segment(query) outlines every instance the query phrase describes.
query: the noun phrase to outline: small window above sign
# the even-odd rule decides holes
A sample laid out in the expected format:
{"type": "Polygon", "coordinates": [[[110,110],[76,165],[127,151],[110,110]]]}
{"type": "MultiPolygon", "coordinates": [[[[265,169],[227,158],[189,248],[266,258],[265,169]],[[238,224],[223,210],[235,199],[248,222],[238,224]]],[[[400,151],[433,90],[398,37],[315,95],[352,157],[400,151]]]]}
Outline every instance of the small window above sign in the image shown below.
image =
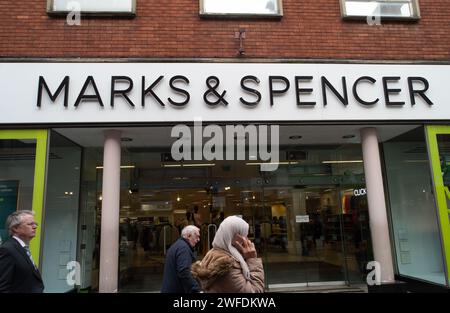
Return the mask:
{"type": "Polygon", "coordinates": [[[341,0],[341,14],[344,19],[364,19],[370,17],[378,17],[387,19],[415,20],[420,19],[419,5],[417,0],[341,0]]]}
{"type": "Polygon", "coordinates": [[[79,11],[82,14],[104,16],[121,15],[130,16],[134,16],[136,11],[136,0],[47,0],[47,13],[53,15],[59,15],[71,13],[75,11],[79,11]]]}
{"type": "Polygon", "coordinates": [[[200,0],[200,15],[204,17],[212,17],[216,16],[225,17],[282,17],[282,0],[200,0]]]}

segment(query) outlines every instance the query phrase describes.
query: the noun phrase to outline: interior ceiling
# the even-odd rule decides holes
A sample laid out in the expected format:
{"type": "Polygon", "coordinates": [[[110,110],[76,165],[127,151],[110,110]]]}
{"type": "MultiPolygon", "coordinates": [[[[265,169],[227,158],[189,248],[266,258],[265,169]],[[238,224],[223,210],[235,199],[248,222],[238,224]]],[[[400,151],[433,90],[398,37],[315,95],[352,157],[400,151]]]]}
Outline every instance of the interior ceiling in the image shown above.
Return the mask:
{"type": "MultiPolygon", "coordinates": [[[[318,125],[314,126],[294,125],[281,125],[279,130],[280,132],[280,145],[319,145],[361,143],[360,129],[367,127],[374,127],[378,130],[379,141],[384,142],[419,126],[420,125],[318,125]],[[291,139],[290,136],[301,136],[301,139],[291,139]],[[355,135],[351,138],[346,138],[343,136],[355,135]]],[[[122,131],[122,137],[132,141],[122,141],[122,147],[169,147],[177,138],[171,137],[171,126],[164,126],[152,127],[114,127],[113,129],[122,131]]],[[[83,147],[102,147],[104,139],[104,131],[111,128],[57,128],[54,130],[63,135],[83,147]]]]}

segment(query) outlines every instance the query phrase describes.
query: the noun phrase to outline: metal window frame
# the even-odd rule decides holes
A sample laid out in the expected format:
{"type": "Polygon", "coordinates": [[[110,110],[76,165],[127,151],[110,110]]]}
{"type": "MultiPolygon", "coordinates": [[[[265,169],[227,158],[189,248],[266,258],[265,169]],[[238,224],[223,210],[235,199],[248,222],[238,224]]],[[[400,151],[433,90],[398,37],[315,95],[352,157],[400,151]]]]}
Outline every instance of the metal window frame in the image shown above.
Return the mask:
{"type": "MultiPolygon", "coordinates": [[[[277,0],[278,8],[278,13],[272,13],[268,14],[262,13],[211,13],[205,12],[204,5],[204,1],[206,0],[199,0],[199,14],[201,17],[208,18],[212,18],[216,17],[223,18],[279,18],[283,17],[283,11],[282,0],[277,0]]],[[[227,0],[222,0],[225,1],[227,0]]]]}
{"type": "MultiPolygon", "coordinates": [[[[136,15],[136,0],[130,0],[132,5],[131,11],[130,12],[126,11],[121,12],[119,11],[86,11],[82,10],[81,13],[82,15],[95,16],[118,16],[135,17],[136,15]]],[[[56,0],[47,0],[47,14],[53,16],[57,16],[66,15],[71,12],[69,10],[65,10],[57,11],[53,10],[53,5],[55,1],[56,0]]]]}
{"type": "Polygon", "coordinates": [[[432,186],[435,196],[439,229],[440,231],[441,247],[444,260],[443,261],[447,288],[450,285],[450,209],[447,204],[447,197],[444,183],[441,171],[441,168],[439,156],[439,147],[437,137],[439,135],[450,135],[450,126],[448,125],[426,125],[426,137],[428,153],[432,178],[432,186]]]}
{"type": "Polygon", "coordinates": [[[346,4],[348,1],[361,2],[368,2],[366,3],[373,2],[383,3],[394,2],[409,2],[411,7],[412,13],[409,17],[397,16],[384,16],[380,15],[381,19],[388,20],[399,20],[416,21],[421,18],[419,4],[419,0],[340,0],[341,14],[342,19],[356,19],[358,20],[363,19],[367,19],[368,16],[362,14],[360,15],[348,15],[346,8],[346,4]]]}

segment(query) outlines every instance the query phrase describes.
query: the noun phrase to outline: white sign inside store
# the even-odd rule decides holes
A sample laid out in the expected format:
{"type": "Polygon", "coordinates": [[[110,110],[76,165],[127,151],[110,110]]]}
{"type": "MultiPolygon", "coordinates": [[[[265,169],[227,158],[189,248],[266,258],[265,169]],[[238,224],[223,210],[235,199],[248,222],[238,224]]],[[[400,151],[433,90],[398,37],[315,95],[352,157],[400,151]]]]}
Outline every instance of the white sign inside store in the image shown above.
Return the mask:
{"type": "Polygon", "coordinates": [[[310,219],[309,221],[309,215],[296,215],[296,223],[309,223],[310,219]]]}
{"type": "Polygon", "coordinates": [[[363,121],[448,120],[450,116],[450,87],[450,65],[325,64],[227,63],[0,63],[0,84],[2,92],[0,107],[0,124],[48,123],[53,124],[76,123],[93,123],[171,122],[193,121],[196,117],[208,121],[363,121]]]}

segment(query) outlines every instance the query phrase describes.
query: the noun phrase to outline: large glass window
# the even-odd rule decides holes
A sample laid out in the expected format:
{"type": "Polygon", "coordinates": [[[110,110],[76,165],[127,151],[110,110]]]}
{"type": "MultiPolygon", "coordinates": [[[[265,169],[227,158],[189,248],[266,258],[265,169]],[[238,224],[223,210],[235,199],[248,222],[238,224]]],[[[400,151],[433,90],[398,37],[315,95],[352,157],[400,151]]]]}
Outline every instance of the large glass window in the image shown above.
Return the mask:
{"type": "Polygon", "coordinates": [[[72,261],[76,261],[77,232],[79,201],[81,154],[81,148],[52,130],[50,138],[50,145],[48,167],[45,209],[45,216],[43,226],[43,244],[42,273],[45,284],[45,292],[67,292],[75,287],[67,284],[67,278],[69,271],[67,268],[67,264],[72,261]]]}
{"type": "Polygon", "coordinates": [[[395,19],[419,19],[420,17],[419,5],[417,0],[341,0],[341,9],[343,18],[358,18],[377,17],[395,19]]]}
{"type": "Polygon", "coordinates": [[[30,210],[32,207],[32,201],[35,163],[36,145],[36,139],[30,139],[22,140],[16,139],[0,139],[0,242],[5,241],[9,238],[8,230],[4,226],[8,215],[17,210],[30,210]]]}
{"type": "Polygon", "coordinates": [[[383,144],[391,213],[396,257],[399,274],[439,284],[445,284],[445,277],[441,244],[434,194],[432,188],[429,162],[423,128],[418,128],[399,136],[383,144]]]}
{"type": "Polygon", "coordinates": [[[282,16],[282,4],[281,0],[200,0],[200,14],[204,16],[224,15],[233,16],[269,16],[278,17],[282,16]]]}

